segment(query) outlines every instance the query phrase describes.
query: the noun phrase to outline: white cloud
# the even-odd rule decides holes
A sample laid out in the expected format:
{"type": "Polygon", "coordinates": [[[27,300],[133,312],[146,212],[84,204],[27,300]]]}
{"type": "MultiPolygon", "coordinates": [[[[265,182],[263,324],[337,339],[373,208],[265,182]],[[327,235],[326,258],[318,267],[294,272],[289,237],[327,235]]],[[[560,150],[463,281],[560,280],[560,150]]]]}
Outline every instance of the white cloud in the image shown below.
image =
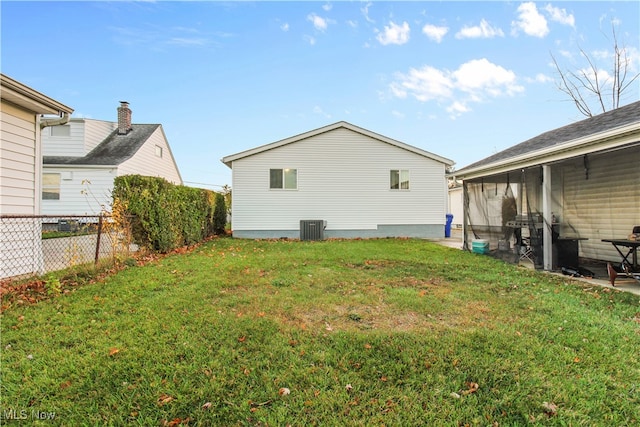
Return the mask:
{"type": "Polygon", "coordinates": [[[492,38],[497,36],[501,37],[505,36],[503,32],[500,28],[495,28],[490,25],[485,19],[481,19],[480,25],[468,27],[468,26],[463,27],[455,36],[457,39],[472,38],[492,38]]]}
{"type": "Polygon", "coordinates": [[[409,25],[406,21],[402,23],[402,25],[395,24],[393,21],[390,21],[389,26],[385,26],[383,32],[378,33],[377,40],[383,45],[394,44],[401,45],[407,43],[409,39],[410,33],[410,29],[409,25]]]}
{"type": "Polygon", "coordinates": [[[331,3],[327,3],[322,6],[322,9],[326,11],[330,11],[332,9],[332,5],[331,3]]]}
{"type": "Polygon", "coordinates": [[[512,32],[516,34],[521,31],[528,35],[541,38],[546,36],[549,32],[546,18],[538,12],[536,4],[532,2],[527,2],[520,5],[517,10],[519,14],[518,16],[518,20],[512,22],[512,32]]]}
{"type": "Polygon", "coordinates": [[[518,84],[515,73],[491,62],[484,58],[466,62],[453,71],[427,66],[418,69],[412,68],[406,73],[398,73],[389,87],[392,95],[401,99],[412,97],[422,102],[434,100],[443,103],[449,103],[448,112],[453,115],[459,115],[470,110],[469,104],[483,102],[492,98],[506,96],[514,96],[518,93],[523,92],[524,88],[518,84]]]}
{"type": "Polygon", "coordinates": [[[444,26],[439,26],[427,24],[422,28],[422,32],[430,39],[439,43],[441,42],[444,37],[448,32],[448,27],[444,26]]]}
{"type": "Polygon", "coordinates": [[[552,21],[558,22],[564,25],[569,25],[567,26],[575,27],[575,19],[573,15],[566,12],[566,10],[551,6],[551,4],[547,4],[544,9],[549,15],[552,21]]]}
{"type": "Polygon", "coordinates": [[[420,101],[427,101],[437,99],[445,99],[452,96],[453,82],[449,73],[430,66],[425,66],[419,69],[411,68],[407,74],[399,73],[395,82],[391,83],[391,89],[393,94],[400,98],[405,98],[410,94],[420,101]]]}
{"type": "Polygon", "coordinates": [[[358,26],[358,22],[353,20],[349,20],[347,21],[346,21],[348,26],[349,25],[352,28],[357,28],[358,26]]]}
{"type": "Polygon", "coordinates": [[[316,44],[316,40],[315,38],[311,36],[305,35],[304,38],[311,46],[312,44],[312,46],[316,44]]]}
{"type": "Polygon", "coordinates": [[[313,13],[307,16],[307,20],[313,23],[313,25],[316,30],[324,32],[327,29],[328,25],[328,21],[325,19],[313,13]]]}
{"type": "Polygon", "coordinates": [[[454,101],[450,106],[446,108],[446,112],[450,113],[450,117],[454,118],[459,116],[464,113],[471,111],[471,109],[466,104],[462,102],[454,101]]]}
{"type": "Polygon", "coordinates": [[[391,113],[393,116],[399,119],[403,119],[405,118],[405,114],[395,110],[394,109],[391,113]]]}
{"type": "Polygon", "coordinates": [[[534,80],[535,82],[540,83],[544,83],[553,82],[554,80],[553,78],[544,74],[540,73],[539,73],[535,76],[534,80]]]}
{"type": "Polygon", "coordinates": [[[514,72],[494,64],[484,58],[479,60],[472,60],[462,65],[452,74],[456,84],[457,88],[465,92],[480,95],[479,91],[493,97],[503,95],[511,95],[523,91],[522,87],[516,84],[516,77],[514,72]]]}
{"type": "Polygon", "coordinates": [[[320,106],[314,106],[313,111],[314,114],[317,114],[322,115],[327,118],[331,118],[331,115],[325,112],[324,111],[320,106]]]}
{"type": "Polygon", "coordinates": [[[280,28],[281,28],[281,30],[286,32],[289,31],[290,27],[288,23],[283,23],[285,24],[282,24],[280,28]]]}
{"type": "Polygon", "coordinates": [[[361,8],[361,11],[362,13],[365,18],[365,20],[371,23],[376,22],[370,18],[369,15],[369,9],[372,5],[371,1],[370,3],[369,1],[365,6],[361,8]]]}

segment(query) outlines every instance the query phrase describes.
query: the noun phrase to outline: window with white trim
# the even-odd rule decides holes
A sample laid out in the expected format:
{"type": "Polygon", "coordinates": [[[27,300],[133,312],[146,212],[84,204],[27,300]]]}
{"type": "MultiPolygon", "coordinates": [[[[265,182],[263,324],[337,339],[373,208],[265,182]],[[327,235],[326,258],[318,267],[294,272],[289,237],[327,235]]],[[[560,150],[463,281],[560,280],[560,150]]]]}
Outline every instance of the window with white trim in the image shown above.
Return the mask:
{"type": "Polygon", "coordinates": [[[297,189],[297,169],[270,169],[270,189],[297,189]]]}
{"type": "Polygon", "coordinates": [[[161,146],[157,145],[155,147],[155,155],[158,157],[162,158],[163,154],[163,148],[161,146]]]}
{"type": "Polygon", "coordinates": [[[395,169],[397,170],[390,170],[390,190],[409,190],[409,185],[410,181],[409,176],[409,170],[395,169]]]}
{"type": "Polygon", "coordinates": [[[56,126],[51,126],[50,129],[50,135],[53,137],[69,137],[70,135],[70,125],[60,125],[56,126]]]}
{"type": "Polygon", "coordinates": [[[42,200],[60,200],[60,191],[61,175],[58,173],[43,173],[42,178],[42,200]]]}

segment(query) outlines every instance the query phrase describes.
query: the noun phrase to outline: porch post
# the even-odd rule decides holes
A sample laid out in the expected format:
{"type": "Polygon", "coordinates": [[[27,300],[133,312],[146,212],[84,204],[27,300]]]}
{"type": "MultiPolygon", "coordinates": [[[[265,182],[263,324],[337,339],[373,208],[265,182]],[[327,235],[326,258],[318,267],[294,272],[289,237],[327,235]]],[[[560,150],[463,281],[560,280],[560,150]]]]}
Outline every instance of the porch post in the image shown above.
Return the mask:
{"type": "Polygon", "coordinates": [[[467,242],[467,238],[468,208],[469,200],[467,186],[467,181],[463,180],[463,219],[462,226],[463,228],[462,232],[463,236],[463,250],[470,250],[467,242]]]}
{"type": "Polygon", "coordinates": [[[542,194],[543,231],[543,266],[544,270],[552,270],[552,236],[551,191],[551,167],[548,165],[543,165],[542,168],[543,177],[542,194]]]}

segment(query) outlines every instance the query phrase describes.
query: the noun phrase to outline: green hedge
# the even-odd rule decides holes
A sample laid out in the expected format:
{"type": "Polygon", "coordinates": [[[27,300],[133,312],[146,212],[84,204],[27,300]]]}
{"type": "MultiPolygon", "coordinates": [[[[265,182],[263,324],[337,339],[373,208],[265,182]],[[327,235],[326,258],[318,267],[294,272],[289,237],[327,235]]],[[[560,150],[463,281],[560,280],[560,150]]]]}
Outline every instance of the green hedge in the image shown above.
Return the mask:
{"type": "Polygon", "coordinates": [[[213,191],[171,184],[163,178],[134,175],[128,175],[115,178],[113,194],[114,205],[122,206],[127,216],[131,218],[131,229],[134,242],[149,249],[164,253],[176,248],[200,242],[210,235],[224,233],[226,223],[226,209],[224,205],[224,196],[213,191]],[[215,214],[221,208],[225,215],[222,219],[215,214]]]}

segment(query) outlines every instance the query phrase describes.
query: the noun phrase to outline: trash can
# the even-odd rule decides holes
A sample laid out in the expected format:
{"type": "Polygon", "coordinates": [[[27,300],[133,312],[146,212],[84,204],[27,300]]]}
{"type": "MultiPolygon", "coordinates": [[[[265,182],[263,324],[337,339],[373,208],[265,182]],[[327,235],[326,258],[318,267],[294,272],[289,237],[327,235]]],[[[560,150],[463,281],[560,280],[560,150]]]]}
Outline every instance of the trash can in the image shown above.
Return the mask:
{"type": "Polygon", "coordinates": [[[453,218],[453,215],[451,214],[446,214],[445,234],[446,239],[447,238],[451,237],[451,226],[453,218]]]}

